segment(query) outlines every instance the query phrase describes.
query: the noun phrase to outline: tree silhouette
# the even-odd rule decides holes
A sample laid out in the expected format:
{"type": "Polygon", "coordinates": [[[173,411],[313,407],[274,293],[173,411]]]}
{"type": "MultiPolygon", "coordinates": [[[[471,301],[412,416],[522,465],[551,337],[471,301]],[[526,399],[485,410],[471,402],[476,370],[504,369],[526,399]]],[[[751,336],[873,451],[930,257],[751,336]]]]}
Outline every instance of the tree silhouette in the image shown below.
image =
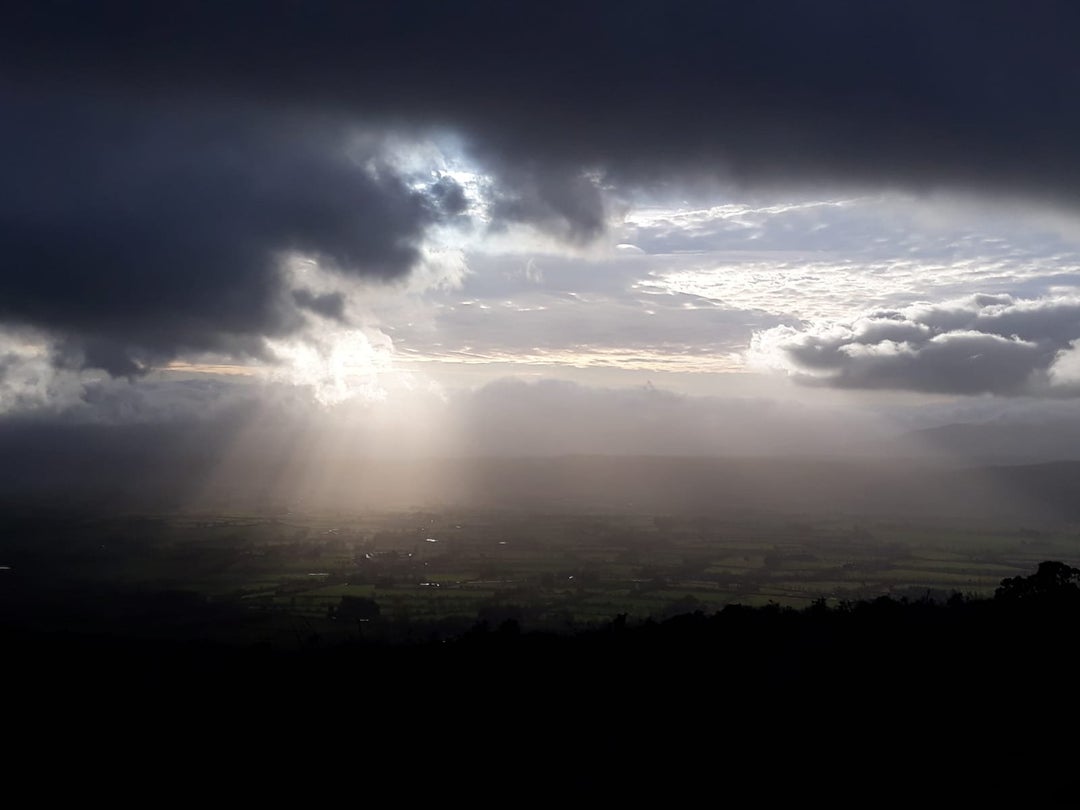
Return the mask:
{"type": "Polygon", "coordinates": [[[1019,601],[1028,603],[1061,602],[1080,600],[1080,570],[1057,561],[1045,561],[1040,563],[1035,574],[1025,577],[1004,578],[995,592],[995,600],[1015,602],[1019,601]]]}
{"type": "Polygon", "coordinates": [[[341,597],[339,604],[333,610],[332,615],[339,619],[349,620],[366,621],[378,619],[380,615],[380,607],[374,599],[367,597],[346,595],[341,597]]]}

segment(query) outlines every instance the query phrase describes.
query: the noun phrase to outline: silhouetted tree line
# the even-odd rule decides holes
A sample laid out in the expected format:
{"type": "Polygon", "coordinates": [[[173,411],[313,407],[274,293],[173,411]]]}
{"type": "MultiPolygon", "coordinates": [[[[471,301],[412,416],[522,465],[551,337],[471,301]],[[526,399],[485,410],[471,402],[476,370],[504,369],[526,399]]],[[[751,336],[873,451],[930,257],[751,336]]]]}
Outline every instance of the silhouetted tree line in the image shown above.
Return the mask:
{"type": "MultiPolygon", "coordinates": [[[[1071,720],[1077,670],[1073,646],[1080,623],[1080,569],[1045,561],[1033,575],[1006,579],[990,600],[955,596],[947,601],[882,598],[831,605],[821,600],[806,608],[729,606],[711,614],[698,610],[661,621],[634,622],[621,615],[604,626],[574,633],[526,632],[515,619],[495,616],[452,638],[422,637],[394,643],[367,637],[344,644],[312,644],[283,650],[260,644],[218,644],[196,639],[139,637],[95,630],[43,631],[8,611],[0,619],[10,734],[26,742],[46,735],[49,746],[95,729],[125,729],[128,755],[173,767],[160,753],[194,738],[198,761],[234,762],[237,752],[270,740],[290,757],[317,750],[320,763],[342,754],[348,767],[367,767],[378,757],[396,767],[429,769],[463,751],[486,785],[498,784],[500,761],[573,785],[618,786],[633,793],[652,775],[677,773],[681,781],[698,775],[725,785],[745,776],[740,760],[771,775],[755,789],[771,791],[775,780],[800,790],[850,784],[849,773],[870,773],[881,791],[936,764],[964,777],[964,789],[1033,785],[1031,772],[1066,774],[1074,761],[1071,720]]],[[[376,618],[375,604],[360,600],[344,605],[350,619],[376,618]]],[[[1036,804],[1070,782],[1039,781],[1036,804]]]]}
{"type": "Polygon", "coordinates": [[[1037,604],[1046,606],[1067,608],[1075,605],[1080,595],[1080,570],[1057,561],[1047,561],[1039,564],[1036,574],[1025,577],[1004,578],[995,593],[995,599],[1007,603],[1037,604]]]}
{"type": "MultiPolygon", "coordinates": [[[[1048,663],[1072,647],[1061,643],[1080,627],[1080,569],[1047,560],[1033,574],[1004,579],[991,600],[954,594],[948,601],[888,597],[830,605],[823,599],[802,610],[771,604],[760,608],[732,604],[710,615],[695,602],[685,603],[686,612],[666,619],[634,622],[622,615],[600,628],[539,631],[522,626],[528,615],[509,606],[488,610],[464,633],[459,625],[434,625],[418,630],[391,625],[382,633],[358,632],[350,642],[330,643],[305,631],[302,649],[246,643],[210,643],[202,631],[245,620],[243,612],[170,593],[97,600],[115,606],[89,623],[70,622],[62,633],[38,621],[41,610],[7,611],[0,619],[0,638],[9,657],[48,670],[51,655],[64,656],[68,648],[89,649],[106,637],[108,655],[119,656],[129,648],[141,655],[148,650],[206,660],[268,656],[273,660],[386,659],[387,665],[406,655],[463,662],[464,669],[488,657],[502,661],[542,656],[542,665],[562,659],[612,674],[624,667],[633,672],[655,671],[659,680],[666,678],[669,661],[688,667],[706,667],[720,680],[752,685],[785,684],[798,689],[844,677],[844,673],[873,667],[876,676],[897,680],[971,671],[983,679],[1011,671],[1024,681],[1038,662],[1048,663]],[[34,656],[19,658],[19,646],[34,648],[34,656]]],[[[382,622],[376,600],[347,596],[331,613],[346,622],[382,622]]]]}

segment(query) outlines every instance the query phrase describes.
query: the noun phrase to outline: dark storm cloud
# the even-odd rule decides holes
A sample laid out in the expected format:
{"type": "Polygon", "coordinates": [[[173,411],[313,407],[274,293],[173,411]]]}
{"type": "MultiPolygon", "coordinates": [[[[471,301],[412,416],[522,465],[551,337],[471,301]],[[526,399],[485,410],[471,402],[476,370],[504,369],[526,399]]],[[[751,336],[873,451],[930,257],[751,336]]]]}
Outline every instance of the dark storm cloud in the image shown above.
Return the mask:
{"type": "Polygon", "coordinates": [[[298,306],[309,310],[324,317],[339,321],[345,321],[345,297],[339,292],[334,293],[316,294],[306,289],[293,290],[293,298],[298,306]]]}
{"type": "Polygon", "coordinates": [[[330,317],[342,317],[341,296],[297,293],[291,302],[279,269],[283,257],[294,251],[343,272],[390,278],[406,273],[418,257],[417,242],[437,213],[427,199],[386,168],[347,151],[347,131],[340,123],[156,104],[128,110],[115,100],[96,102],[7,95],[5,106],[15,124],[0,131],[0,159],[4,164],[4,192],[0,200],[0,320],[33,325],[60,336],[59,358],[68,365],[99,367],[118,374],[131,374],[190,349],[259,354],[261,336],[287,334],[302,322],[292,302],[330,317]]]}
{"type": "Polygon", "coordinates": [[[0,80],[5,126],[0,141],[5,196],[0,206],[0,320],[42,327],[63,337],[62,359],[129,374],[190,349],[259,354],[262,337],[297,329],[296,303],[273,269],[274,254],[296,248],[347,271],[388,278],[408,271],[427,223],[465,211],[464,193],[449,179],[420,192],[384,167],[376,171],[344,156],[336,122],[407,132],[450,129],[495,178],[489,201],[495,225],[528,221],[576,242],[596,236],[606,223],[605,189],[722,178],[751,183],[832,182],[913,187],[953,186],[1031,195],[1073,205],[1080,187],[1080,62],[1075,58],[1080,6],[1063,2],[961,4],[913,0],[725,3],[591,2],[285,2],[34,2],[8,3],[0,31],[0,80]]]}
{"type": "Polygon", "coordinates": [[[460,216],[467,210],[468,202],[464,190],[461,185],[448,176],[442,176],[428,187],[427,192],[430,198],[435,205],[445,216],[450,217],[460,216]]]}
{"type": "Polygon", "coordinates": [[[490,192],[489,211],[494,227],[499,228],[511,223],[525,223],[534,225],[572,242],[587,242],[602,233],[606,224],[606,213],[603,195],[594,178],[555,167],[530,171],[505,166],[499,168],[499,184],[490,192]]]}
{"type": "MultiPolygon", "coordinates": [[[[784,326],[756,336],[757,349],[794,365],[802,380],[842,388],[891,389],[938,393],[965,394],[990,393],[1008,395],[1045,393],[1052,383],[1053,366],[1080,338],[1080,303],[1075,299],[1018,300],[1006,295],[977,295],[961,301],[876,312],[850,325],[824,325],[801,332],[784,326]]],[[[1076,387],[1060,386],[1059,393],[1076,394],[1076,387]]]]}
{"type": "MultiPolygon", "coordinates": [[[[135,95],[204,96],[336,109],[397,122],[446,125],[460,129],[492,164],[522,171],[513,184],[530,186],[554,167],[573,185],[594,168],[635,179],[698,174],[705,164],[746,180],[834,179],[920,185],[975,184],[1075,198],[1080,169],[1076,143],[1080,121],[1075,101],[1080,80],[1074,45],[1080,29],[1080,8],[1069,2],[948,2],[921,0],[790,2],[498,2],[300,3],[277,1],[165,4],[134,2],[77,3],[36,1],[7,12],[0,45],[5,71],[14,82],[106,87],[135,95]]],[[[582,212],[575,196],[534,188],[531,193],[573,221],[587,223],[596,211],[582,212]]]]}

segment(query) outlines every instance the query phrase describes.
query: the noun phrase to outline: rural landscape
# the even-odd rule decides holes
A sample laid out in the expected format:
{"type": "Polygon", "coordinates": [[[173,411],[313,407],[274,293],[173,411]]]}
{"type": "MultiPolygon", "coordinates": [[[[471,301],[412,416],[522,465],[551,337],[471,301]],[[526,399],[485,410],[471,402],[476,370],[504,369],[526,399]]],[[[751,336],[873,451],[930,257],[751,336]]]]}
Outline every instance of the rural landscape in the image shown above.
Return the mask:
{"type": "MultiPolygon", "coordinates": [[[[1075,560],[1079,537],[1076,522],[1014,517],[846,515],[729,509],[659,514],[579,508],[550,512],[483,507],[303,511],[286,507],[225,514],[195,510],[149,513],[39,508],[27,503],[6,508],[0,528],[0,633],[8,695],[37,696],[20,710],[36,722],[17,726],[36,745],[46,744],[50,722],[88,729],[119,723],[139,735],[196,734],[210,723],[227,732],[202,744],[204,754],[226,764],[243,750],[349,768],[357,750],[384,760],[385,771],[403,779],[409,756],[449,734],[494,729],[513,745],[483,754],[498,785],[526,761],[547,761],[552,733],[567,733],[559,749],[577,765],[555,775],[544,789],[622,791],[604,776],[621,763],[626,741],[649,741],[694,722],[723,732],[711,745],[662,745],[649,755],[653,770],[634,779],[635,790],[664,790],[659,774],[691,766],[691,785],[707,778],[716,755],[754,769],[780,729],[812,729],[821,749],[773,752],[808,777],[855,734],[896,734],[847,756],[868,774],[886,766],[883,751],[906,750],[905,727],[940,722],[979,736],[968,748],[1010,770],[1006,789],[1022,790],[1034,773],[1067,767],[1070,749],[1023,733],[1067,708],[1038,697],[1066,693],[1074,684],[1073,629],[1080,615],[1080,570],[1060,560],[1075,560]],[[338,724],[368,730],[360,747],[296,754],[285,742],[338,724]]],[[[441,754],[426,772],[454,780],[469,757],[468,748],[441,754]]],[[[146,773],[163,779],[169,768],[133,741],[121,750],[146,773]]],[[[1046,795],[1062,799],[1070,789],[1060,784],[1046,795]]]]}
{"type": "MultiPolygon", "coordinates": [[[[291,509],[285,504],[230,515],[186,509],[165,514],[9,509],[0,528],[0,560],[7,614],[40,626],[172,635],[292,649],[312,644],[458,637],[480,623],[495,627],[510,621],[522,630],[567,633],[603,626],[618,617],[633,624],[689,613],[714,613],[729,605],[804,609],[816,603],[834,606],[885,597],[913,602],[990,597],[1003,579],[1032,573],[1042,560],[1076,560],[1080,542],[1077,524],[1062,516],[1050,521],[1034,513],[934,514],[843,513],[824,503],[803,513],[728,505],[718,491],[708,511],[694,512],[704,501],[668,500],[665,514],[568,503],[565,512],[477,505],[452,507],[431,505],[391,510],[291,509]]],[[[700,482],[702,463],[721,471],[738,462],[666,460],[659,479],[670,483],[691,476],[700,482]]],[[[543,462],[565,480],[571,467],[607,470],[613,478],[619,461],[591,459],[543,462]]],[[[503,483],[514,469],[536,489],[536,462],[498,463],[503,483]]],[[[591,491],[600,503],[615,503],[626,478],[591,491]]],[[[505,495],[509,502],[528,501],[524,495],[505,495]]],[[[638,472],[651,464],[639,459],[638,472]]]]}
{"type": "Polygon", "coordinates": [[[592,806],[705,804],[1075,806],[1080,562],[1080,5],[1073,0],[768,0],[182,0],[7,0],[0,22],[0,712],[9,804],[156,805],[373,803],[592,806]]]}

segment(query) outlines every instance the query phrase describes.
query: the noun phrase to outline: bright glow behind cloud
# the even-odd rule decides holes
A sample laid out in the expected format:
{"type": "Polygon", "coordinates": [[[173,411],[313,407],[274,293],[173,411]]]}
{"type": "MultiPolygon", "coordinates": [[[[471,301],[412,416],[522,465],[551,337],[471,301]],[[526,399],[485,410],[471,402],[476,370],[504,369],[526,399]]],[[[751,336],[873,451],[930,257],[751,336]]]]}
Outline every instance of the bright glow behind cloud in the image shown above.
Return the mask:
{"type": "Polygon", "coordinates": [[[344,328],[338,329],[327,328],[301,339],[269,342],[270,348],[282,365],[268,367],[265,373],[268,380],[309,387],[316,401],[324,405],[335,405],[353,399],[372,401],[385,399],[386,393],[380,377],[393,372],[392,353],[392,341],[383,333],[376,330],[344,328]]]}

